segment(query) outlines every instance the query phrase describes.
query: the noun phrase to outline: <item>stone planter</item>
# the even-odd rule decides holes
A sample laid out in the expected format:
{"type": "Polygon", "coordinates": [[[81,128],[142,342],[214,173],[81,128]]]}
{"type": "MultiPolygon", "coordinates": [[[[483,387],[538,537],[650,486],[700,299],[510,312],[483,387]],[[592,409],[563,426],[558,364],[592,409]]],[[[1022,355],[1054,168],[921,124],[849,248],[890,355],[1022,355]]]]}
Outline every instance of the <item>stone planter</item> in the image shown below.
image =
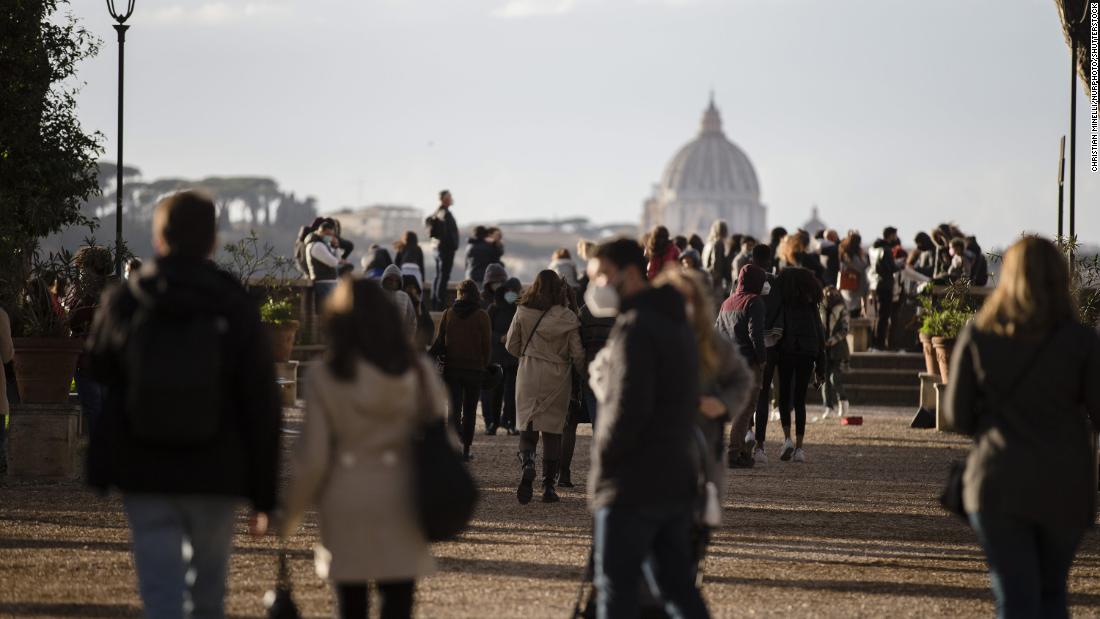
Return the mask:
{"type": "Polygon", "coordinates": [[[949,383],[950,361],[956,339],[936,336],[932,338],[932,344],[934,348],[939,369],[939,373],[944,384],[949,383]]]}
{"type": "Polygon", "coordinates": [[[84,348],[83,339],[63,338],[15,338],[13,341],[15,350],[14,369],[21,401],[27,403],[62,404],[67,402],[78,359],[84,348]]]}
{"type": "Polygon", "coordinates": [[[8,475],[14,478],[74,479],[80,470],[78,429],[81,408],[77,405],[64,403],[58,404],[30,404],[25,403],[12,406],[7,452],[8,475]]]}
{"type": "Polygon", "coordinates": [[[271,343],[275,362],[282,363],[289,361],[291,357],[297,332],[300,326],[300,322],[296,320],[289,321],[277,324],[265,323],[264,326],[269,336],[271,343]]]}
{"type": "Polygon", "coordinates": [[[926,374],[938,374],[938,362],[932,341],[932,337],[924,333],[919,333],[919,339],[921,344],[926,366],[926,374]]]}

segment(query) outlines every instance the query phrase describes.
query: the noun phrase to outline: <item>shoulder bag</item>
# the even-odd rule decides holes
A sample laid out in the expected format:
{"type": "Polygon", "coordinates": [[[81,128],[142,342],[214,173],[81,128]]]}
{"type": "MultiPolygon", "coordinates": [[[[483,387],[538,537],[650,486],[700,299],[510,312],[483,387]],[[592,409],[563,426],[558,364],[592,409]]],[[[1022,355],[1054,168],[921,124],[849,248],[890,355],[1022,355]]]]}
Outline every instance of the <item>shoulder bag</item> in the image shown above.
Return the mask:
{"type": "Polygon", "coordinates": [[[439,330],[433,342],[428,351],[429,354],[436,362],[441,374],[445,368],[446,362],[446,326],[449,316],[449,310],[445,310],[440,320],[439,330]]]}

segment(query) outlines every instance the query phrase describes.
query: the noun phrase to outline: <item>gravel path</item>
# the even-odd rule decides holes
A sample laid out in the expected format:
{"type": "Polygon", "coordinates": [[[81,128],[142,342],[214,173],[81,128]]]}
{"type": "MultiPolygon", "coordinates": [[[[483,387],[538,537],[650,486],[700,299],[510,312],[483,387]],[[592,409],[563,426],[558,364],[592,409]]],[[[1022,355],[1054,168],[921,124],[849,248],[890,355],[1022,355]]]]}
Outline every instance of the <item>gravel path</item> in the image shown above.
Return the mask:
{"type": "MultiPolygon", "coordinates": [[[[705,594],[714,616],[883,617],[991,616],[993,607],[982,556],[968,527],[939,510],[935,499],[951,462],[963,454],[967,443],[961,438],[908,427],[909,411],[861,409],[866,425],[848,428],[832,422],[809,425],[806,464],[781,463],[773,455],[771,466],[730,474],[724,527],[715,534],[705,565],[705,594]]],[[[460,541],[437,546],[440,573],[418,585],[418,617],[569,618],[589,546],[589,521],[582,487],[563,491],[561,504],[519,506],[514,499],[516,438],[477,436],[473,469],[484,492],[473,527],[460,541]]],[[[74,483],[30,484],[0,481],[0,617],[140,617],[128,547],[128,532],[117,498],[97,498],[74,483]]],[[[230,577],[229,613],[233,617],[262,617],[261,596],[273,581],[275,541],[245,537],[243,512],[230,577]]],[[[312,518],[291,541],[297,601],[307,617],[331,617],[330,588],[312,574],[311,548],[317,532],[312,518]]],[[[1070,577],[1074,617],[1100,616],[1100,539],[1089,533],[1070,577]]],[[[587,469],[588,427],[583,425],[575,468],[581,478],[587,469]]]]}

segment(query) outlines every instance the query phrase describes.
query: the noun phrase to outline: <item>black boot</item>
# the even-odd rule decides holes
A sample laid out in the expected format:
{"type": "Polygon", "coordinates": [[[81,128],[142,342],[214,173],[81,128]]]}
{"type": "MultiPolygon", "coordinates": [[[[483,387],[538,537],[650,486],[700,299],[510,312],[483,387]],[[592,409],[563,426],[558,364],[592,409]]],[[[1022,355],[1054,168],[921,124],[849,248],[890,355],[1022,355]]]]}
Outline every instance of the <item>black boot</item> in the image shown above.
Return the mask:
{"type": "Polygon", "coordinates": [[[535,455],[533,451],[521,451],[518,455],[521,465],[521,480],[517,490],[517,498],[520,504],[527,504],[531,501],[533,494],[533,483],[536,475],[535,464],[535,455]]]}
{"type": "Polygon", "coordinates": [[[562,488],[574,488],[574,485],[571,480],[571,471],[567,468],[562,468],[559,474],[558,479],[557,485],[562,488]]]}
{"type": "Polygon", "coordinates": [[[561,500],[555,490],[555,483],[558,471],[558,461],[554,460],[548,460],[544,459],[544,481],[543,479],[544,490],[542,502],[547,503],[555,503],[561,500]]]}
{"type": "Polygon", "coordinates": [[[470,452],[471,446],[469,445],[463,445],[463,462],[470,462],[474,459],[470,452]]]}

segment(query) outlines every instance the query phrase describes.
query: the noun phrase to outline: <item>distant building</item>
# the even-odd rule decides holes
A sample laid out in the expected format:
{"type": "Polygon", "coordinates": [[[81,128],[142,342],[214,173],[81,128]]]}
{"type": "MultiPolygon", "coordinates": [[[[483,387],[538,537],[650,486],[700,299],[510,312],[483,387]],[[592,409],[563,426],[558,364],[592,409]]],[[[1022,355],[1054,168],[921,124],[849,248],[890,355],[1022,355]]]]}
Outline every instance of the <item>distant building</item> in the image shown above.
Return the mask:
{"type": "Polygon", "coordinates": [[[761,239],[766,233],[766,209],[760,201],[760,189],[753,165],[744,152],[727,138],[723,131],[721,117],[712,97],[704,114],[698,136],[679,150],[666,167],[661,182],[654,186],[652,195],[643,204],[642,228],[645,232],[657,225],[665,225],[675,235],[696,233],[705,237],[714,220],[725,220],[731,232],[752,234],[761,239]]]}
{"type": "Polygon", "coordinates": [[[803,224],[802,229],[808,232],[812,238],[819,232],[827,229],[827,225],[820,220],[818,205],[814,205],[811,210],[811,218],[803,224]]]}
{"type": "Polygon", "coordinates": [[[398,239],[405,231],[412,230],[423,236],[424,218],[422,211],[414,207],[397,205],[374,205],[355,210],[346,209],[330,214],[341,222],[343,232],[346,236],[365,238],[381,243],[398,239]]]}

